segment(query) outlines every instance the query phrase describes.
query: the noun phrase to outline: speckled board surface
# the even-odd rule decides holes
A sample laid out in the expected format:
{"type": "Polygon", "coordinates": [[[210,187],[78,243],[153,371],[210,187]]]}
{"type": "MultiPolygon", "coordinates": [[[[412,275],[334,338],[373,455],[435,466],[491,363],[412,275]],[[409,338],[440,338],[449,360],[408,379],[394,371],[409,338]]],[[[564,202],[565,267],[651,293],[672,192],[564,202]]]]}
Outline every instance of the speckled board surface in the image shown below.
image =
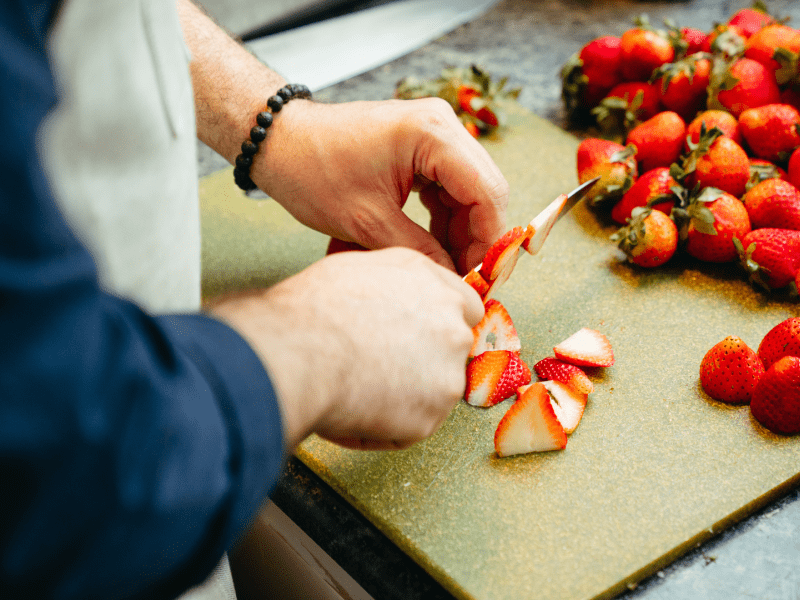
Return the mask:
{"type": "MultiPolygon", "coordinates": [[[[800,481],[800,437],[785,438],[769,434],[750,418],[747,407],[727,407],[708,399],[698,387],[697,368],[706,350],[729,334],[739,335],[753,348],[774,324],[798,313],[797,297],[788,293],[769,297],[750,287],[735,266],[719,267],[684,261],[650,272],[628,265],[607,238],[616,229],[581,203],[555,228],[538,257],[522,256],[513,275],[497,296],[508,309],[522,339],[524,359],[530,364],[552,353],[552,346],[585,325],[605,332],[615,348],[616,365],[592,374],[595,386],[583,419],[564,451],[499,459],[493,454],[493,431],[509,402],[484,410],[460,404],[437,435],[407,451],[362,453],[345,450],[313,437],[298,448],[298,456],[457,597],[486,600],[529,598],[574,600],[613,596],[800,481]]],[[[298,225],[270,200],[245,199],[227,170],[207,177],[201,184],[204,246],[204,292],[206,296],[242,285],[269,284],[295,272],[323,255],[327,239],[298,225]]],[[[576,186],[574,159],[577,139],[531,114],[513,115],[508,132],[485,144],[512,185],[508,225],[525,224],[555,196],[576,186]]],[[[424,222],[423,212],[412,198],[408,213],[424,222]]]]}

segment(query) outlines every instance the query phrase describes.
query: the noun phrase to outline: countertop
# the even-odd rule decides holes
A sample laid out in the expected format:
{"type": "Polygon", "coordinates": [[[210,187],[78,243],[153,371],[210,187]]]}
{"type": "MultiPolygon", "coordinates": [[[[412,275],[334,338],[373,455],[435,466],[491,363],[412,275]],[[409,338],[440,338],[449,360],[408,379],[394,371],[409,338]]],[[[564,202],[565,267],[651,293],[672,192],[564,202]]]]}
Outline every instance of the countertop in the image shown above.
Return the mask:
{"type": "MultiPolygon", "coordinates": [[[[684,2],[631,2],[543,0],[502,0],[482,16],[403,57],[315,94],[319,101],[381,100],[391,97],[397,80],[410,75],[425,78],[436,77],[443,66],[478,64],[492,75],[509,77],[509,85],[523,87],[518,101],[531,112],[568,129],[560,99],[559,71],[562,64],[587,41],[604,34],[618,35],[631,26],[634,17],[646,12],[655,25],[668,17],[679,24],[708,29],[750,3],[715,0],[684,2]]],[[[689,598],[738,600],[751,599],[800,599],[800,491],[796,489],[692,551],[618,598],[651,600],[689,598]]],[[[448,593],[297,459],[290,459],[272,500],[375,598],[449,598],[448,593]]],[[[774,15],[791,18],[790,24],[800,25],[800,6],[794,2],[776,1],[767,4],[774,15]]],[[[228,165],[202,146],[200,150],[201,173],[206,174],[228,165]]]]}

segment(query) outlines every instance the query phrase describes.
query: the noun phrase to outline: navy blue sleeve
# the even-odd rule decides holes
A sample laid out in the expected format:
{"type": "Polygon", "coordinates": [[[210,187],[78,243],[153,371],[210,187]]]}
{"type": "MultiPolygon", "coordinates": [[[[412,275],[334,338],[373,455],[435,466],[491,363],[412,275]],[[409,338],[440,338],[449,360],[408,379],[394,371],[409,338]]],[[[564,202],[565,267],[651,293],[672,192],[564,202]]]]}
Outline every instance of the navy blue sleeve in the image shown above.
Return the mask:
{"type": "Polygon", "coordinates": [[[43,45],[54,2],[26,2],[19,0],[0,3],[0,218],[0,599],[174,598],[207,575],[251,519],[279,477],[284,459],[281,414],[270,380],[253,350],[229,327],[203,314],[152,317],[133,304],[99,289],[94,262],[66,224],[53,199],[36,152],[36,131],[57,98],[43,45]]]}

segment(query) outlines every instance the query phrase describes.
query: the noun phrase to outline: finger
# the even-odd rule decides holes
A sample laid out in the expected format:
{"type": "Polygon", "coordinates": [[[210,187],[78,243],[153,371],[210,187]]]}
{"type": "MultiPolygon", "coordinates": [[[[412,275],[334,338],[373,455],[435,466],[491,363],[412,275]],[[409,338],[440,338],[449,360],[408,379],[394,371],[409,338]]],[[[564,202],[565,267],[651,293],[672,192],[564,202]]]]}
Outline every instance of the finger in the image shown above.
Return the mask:
{"type": "Polygon", "coordinates": [[[421,203],[428,211],[431,217],[429,231],[434,237],[451,256],[458,267],[456,256],[453,255],[453,249],[450,244],[450,232],[451,210],[440,199],[440,193],[441,188],[437,185],[433,184],[425,187],[419,190],[419,195],[421,203]]]}
{"type": "Polygon", "coordinates": [[[368,438],[357,438],[329,436],[321,435],[324,439],[348,449],[371,451],[390,450],[400,450],[407,449],[415,443],[411,441],[389,440],[380,440],[368,438]]]}
{"type": "Polygon", "coordinates": [[[460,294],[462,302],[463,317],[468,326],[471,328],[478,324],[485,314],[485,307],[478,293],[457,274],[451,270],[443,269],[438,265],[429,263],[431,270],[448,286],[460,294]]]}

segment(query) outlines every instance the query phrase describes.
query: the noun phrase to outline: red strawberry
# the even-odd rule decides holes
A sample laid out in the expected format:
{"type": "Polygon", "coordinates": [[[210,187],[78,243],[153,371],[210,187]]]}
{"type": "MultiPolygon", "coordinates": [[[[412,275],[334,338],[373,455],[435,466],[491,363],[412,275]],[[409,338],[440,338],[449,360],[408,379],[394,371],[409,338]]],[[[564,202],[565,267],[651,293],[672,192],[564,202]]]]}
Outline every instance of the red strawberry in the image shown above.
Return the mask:
{"type": "Polygon", "coordinates": [[[736,25],[718,24],[713,29],[708,35],[703,46],[702,51],[713,54],[719,57],[728,58],[740,56],[743,52],[746,41],[746,37],[740,29],[736,25]]]}
{"type": "Polygon", "coordinates": [[[761,378],[754,390],[751,403],[751,413],[756,420],[772,432],[780,434],[789,435],[800,433],[800,358],[793,356],[784,356],[772,365],[761,378]]]}
{"type": "Polygon", "coordinates": [[[473,269],[464,277],[464,281],[467,283],[484,299],[489,289],[489,285],[477,270],[473,269]]]}
{"type": "Polygon", "coordinates": [[[766,26],[775,22],[775,19],[770,15],[761,6],[752,6],[754,7],[740,9],[728,20],[728,24],[737,27],[745,37],[750,37],[757,32],[766,26]]]}
{"type": "Polygon", "coordinates": [[[582,418],[588,398],[587,394],[578,392],[572,388],[559,382],[551,380],[542,382],[549,394],[551,399],[551,404],[558,420],[567,435],[573,433],[582,418]]]}
{"type": "Polygon", "coordinates": [[[614,365],[614,356],[612,347],[606,336],[600,332],[589,328],[582,328],[554,347],[555,358],[578,366],[601,367],[608,367],[614,365]]]}
{"type": "Polygon", "coordinates": [[[621,81],[620,66],[620,38],[613,36],[604,36],[593,40],[587,44],[562,67],[561,75],[562,79],[562,95],[568,112],[572,113],[577,109],[594,107],[602,100],[611,89],[621,81]]]}
{"type": "Polygon", "coordinates": [[[591,112],[600,128],[611,135],[622,135],[638,123],[652,118],[661,111],[660,96],[657,84],[641,81],[636,82],[623,82],[611,89],[606,96],[591,112]]]}
{"type": "Polygon", "coordinates": [[[778,103],[780,99],[780,92],[774,72],[753,59],[745,58],[735,59],[729,67],[725,68],[716,69],[712,75],[710,86],[709,108],[724,109],[729,111],[738,118],[740,114],[749,108],[778,103]]]}
{"type": "Polygon", "coordinates": [[[788,162],[787,169],[788,180],[796,187],[800,188],[800,149],[796,149],[791,155],[788,162]]]}
{"type": "Polygon", "coordinates": [[[781,322],[775,326],[765,335],[760,344],[757,351],[759,357],[764,365],[765,369],[769,369],[776,361],[785,356],[800,356],[800,317],[791,317],[781,322]]]}
{"type": "Polygon", "coordinates": [[[739,124],[740,130],[752,153],[761,158],[774,162],[786,160],[794,149],[800,146],[800,134],[797,129],[800,125],[800,112],[792,106],[784,104],[772,104],[745,110],[739,117],[739,124]]]}
{"type": "Polygon", "coordinates": [[[739,199],[723,191],[713,188],[706,188],[689,200],[688,207],[674,210],[673,214],[680,223],[681,238],[685,240],[687,253],[695,258],[708,262],[729,262],[735,260],[738,254],[734,239],[744,237],[751,229],[747,211],[739,199]]]}
{"type": "Polygon", "coordinates": [[[482,407],[490,407],[509,398],[514,395],[520,386],[531,382],[531,374],[529,368],[522,360],[517,353],[503,350],[492,350],[480,354],[468,364],[466,374],[467,381],[464,400],[471,405],[482,407]]]}
{"type": "Polygon", "coordinates": [[[521,343],[517,332],[509,314],[503,305],[498,300],[490,299],[485,303],[485,313],[482,319],[473,329],[473,344],[468,357],[472,358],[491,350],[505,350],[515,352],[521,351],[521,343]]]}
{"type": "Polygon", "coordinates": [[[461,110],[483,122],[491,127],[495,127],[499,125],[499,119],[493,105],[492,98],[486,96],[479,90],[467,85],[461,85],[457,91],[458,101],[461,110]]]}
{"type": "Polygon", "coordinates": [[[665,213],[669,214],[676,200],[674,189],[678,184],[670,174],[670,170],[666,167],[658,167],[643,174],[639,178],[613,207],[610,214],[612,220],[619,224],[625,224],[632,214],[633,208],[648,206],[665,213]]]}
{"type": "Polygon", "coordinates": [[[612,201],[621,197],[637,177],[638,172],[634,148],[627,148],[618,143],[597,138],[588,138],[581,142],[577,151],[577,173],[579,182],[584,183],[598,176],[602,178],[585,193],[585,202],[592,204],[597,204],[606,201],[612,201]]]}
{"type": "Polygon", "coordinates": [[[722,135],[721,131],[715,128],[701,134],[698,144],[690,146],[691,150],[683,161],[682,170],[673,171],[673,176],[684,182],[685,187],[691,189],[697,186],[718,188],[738,198],[744,194],[750,175],[750,166],[748,156],[742,147],[730,138],[722,135]]]}
{"type": "Polygon", "coordinates": [[[787,171],[769,161],[762,159],[750,157],[750,178],[746,187],[747,190],[764,181],[771,179],[780,179],[786,181],[790,180],[787,171]]]}
{"type": "Polygon", "coordinates": [[[671,259],[676,252],[679,238],[677,227],[670,217],[660,211],[645,207],[637,207],[633,211],[629,224],[621,229],[611,237],[626,254],[631,262],[640,266],[650,268],[662,265],[671,259]]]}
{"type": "Polygon", "coordinates": [[[637,27],[626,31],[621,37],[621,73],[624,80],[629,81],[645,81],[649,80],[654,70],[662,65],[673,61],[675,54],[674,48],[667,36],[653,30],[643,18],[637,21],[637,27]]]}
{"type": "Polygon", "coordinates": [[[800,269],[800,231],[770,228],[755,229],[735,242],[741,264],[749,274],[751,281],[769,290],[782,288],[794,281],[800,269]]]}
{"type": "Polygon", "coordinates": [[[708,34],[701,30],[694,28],[684,27],[680,29],[680,37],[685,43],[686,47],[684,55],[691,55],[703,51],[708,37],[708,34]]]}
{"type": "Polygon", "coordinates": [[[653,76],[657,83],[661,97],[661,104],[668,110],[673,111],[680,115],[682,119],[689,120],[694,118],[698,112],[706,108],[707,98],[707,88],[710,82],[711,62],[707,53],[696,53],[676,62],[663,65],[656,70],[653,76]]]}
{"type": "Polygon", "coordinates": [[[775,228],[800,230],[800,191],[788,181],[772,178],[757,184],[748,190],[742,198],[749,215],[752,229],[775,228]]]}
{"type": "MultiPolygon", "coordinates": [[[[782,65],[775,57],[779,49],[790,55],[794,53],[795,57],[800,49],[800,31],[780,23],[776,23],[761,29],[750,37],[745,44],[745,57],[755,60],[774,72],[779,70],[782,65]]],[[[787,77],[786,81],[778,81],[782,84],[792,78],[787,77]]]]}
{"type": "Polygon", "coordinates": [[[517,226],[508,231],[491,246],[485,256],[479,272],[490,286],[484,297],[489,299],[495,289],[508,280],[517,262],[521,245],[527,239],[525,230],[521,227],[517,226]]]}
{"type": "Polygon", "coordinates": [[[743,140],[739,129],[738,120],[731,113],[726,110],[708,110],[699,114],[691,121],[687,127],[687,142],[684,147],[685,150],[690,150],[690,143],[697,144],[700,138],[701,130],[704,125],[707,132],[716,127],[721,131],[723,135],[732,139],[741,146],[743,140]]]}
{"type": "Polygon", "coordinates": [[[764,367],[757,355],[742,339],[736,336],[728,336],[709,350],[701,361],[699,373],[701,386],[706,393],[716,400],[728,403],[749,403],[754,387],[764,373],[764,367]]]}
{"type": "Polygon", "coordinates": [[[565,449],[567,442],[567,436],[553,409],[548,392],[542,383],[534,383],[527,388],[501,419],[497,427],[494,437],[495,451],[500,458],[518,454],[565,449]]]}
{"type": "Polygon", "coordinates": [[[534,370],[540,379],[545,380],[552,380],[567,385],[579,393],[588,394],[593,391],[593,383],[582,369],[576,365],[571,364],[557,359],[553,357],[547,357],[537,362],[534,366],[534,370]]]}
{"type": "Polygon", "coordinates": [[[686,126],[683,120],[677,113],[670,111],[663,111],[632,129],[628,134],[626,144],[635,146],[639,172],[643,173],[658,167],[667,167],[678,160],[682,150],[686,133],[686,126]]]}

